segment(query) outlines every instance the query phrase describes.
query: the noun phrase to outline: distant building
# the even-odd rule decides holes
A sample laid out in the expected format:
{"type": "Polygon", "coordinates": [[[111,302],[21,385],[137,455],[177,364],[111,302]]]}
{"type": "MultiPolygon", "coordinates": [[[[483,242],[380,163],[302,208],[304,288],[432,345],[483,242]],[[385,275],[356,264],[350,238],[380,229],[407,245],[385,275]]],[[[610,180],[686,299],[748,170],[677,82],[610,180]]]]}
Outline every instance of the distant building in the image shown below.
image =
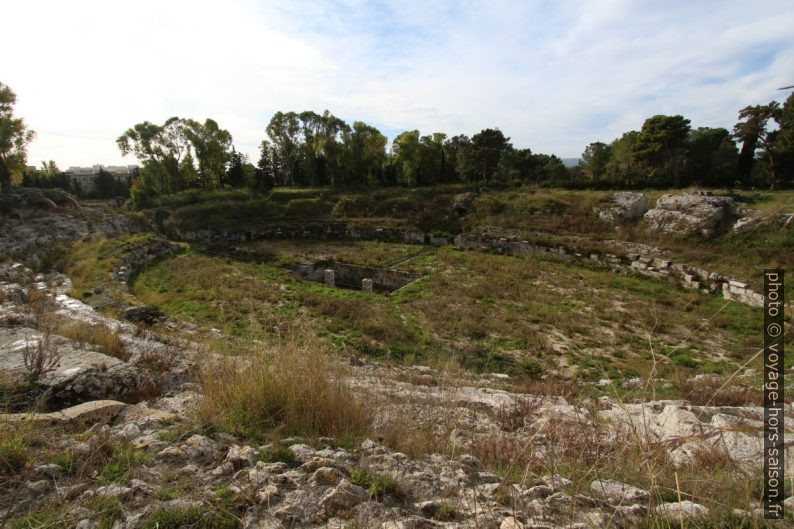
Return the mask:
{"type": "Polygon", "coordinates": [[[96,180],[102,170],[110,174],[116,181],[129,187],[131,177],[139,167],[137,165],[117,166],[110,166],[94,165],[90,167],[70,167],[64,172],[70,176],[72,184],[76,186],[82,194],[90,194],[94,192],[96,188],[96,180]]]}

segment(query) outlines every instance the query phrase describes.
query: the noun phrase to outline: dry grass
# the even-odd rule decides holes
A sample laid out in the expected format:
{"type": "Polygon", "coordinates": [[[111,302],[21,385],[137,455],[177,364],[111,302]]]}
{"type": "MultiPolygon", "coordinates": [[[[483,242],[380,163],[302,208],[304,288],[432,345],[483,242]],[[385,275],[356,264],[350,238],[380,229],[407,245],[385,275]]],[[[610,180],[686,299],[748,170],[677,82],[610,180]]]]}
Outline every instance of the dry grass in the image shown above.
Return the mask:
{"type": "Polygon", "coordinates": [[[40,338],[32,340],[27,339],[22,353],[24,366],[27,374],[28,379],[32,382],[39,380],[42,376],[53,370],[58,366],[61,356],[57,347],[52,343],[51,334],[47,328],[42,334],[40,338]]]}
{"type": "Polygon", "coordinates": [[[681,378],[675,381],[674,385],[680,397],[693,405],[708,406],[745,406],[750,405],[763,406],[763,391],[759,388],[750,386],[736,381],[722,388],[725,381],[722,377],[716,377],[696,380],[689,378],[681,378]]]}
{"type": "Polygon", "coordinates": [[[56,328],[57,334],[79,342],[82,349],[87,344],[93,345],[97,347],[98,351],[106,355],[125,361],[129,360],[130,354],[126,349],[124,342],[118,332],[114,332],[106,326],[101,324],[90,324],[82,322],[71,321],[61,323],[56,328]]]}
{"type": "Polygon", "coordinates": [[[371,413],[363,395],[356,395],[345,382],[346,370],[326,354],[319,343],[291,333],[271,351],[261,350],[243,359],[228,358],[209,362],[201,369],[200,376],[204,397],[197,411],[199,420],[205,427],[229,432],[247,437],[261,439],[275,435],[334,436],[339,437],[360,435],[366,432],[371,422],[371,413]]]}

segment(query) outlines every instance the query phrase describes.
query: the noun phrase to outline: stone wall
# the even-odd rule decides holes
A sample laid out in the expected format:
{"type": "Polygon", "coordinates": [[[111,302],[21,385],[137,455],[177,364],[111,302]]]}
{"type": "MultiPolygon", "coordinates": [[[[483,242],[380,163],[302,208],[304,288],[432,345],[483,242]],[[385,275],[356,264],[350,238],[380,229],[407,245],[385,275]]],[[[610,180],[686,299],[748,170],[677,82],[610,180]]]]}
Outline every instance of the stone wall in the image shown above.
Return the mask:
{"type": "Polygon", "coordinates": [[[114,267],[113,272],[113,277],[117,282],[126,287],[132,275],[153,260],[163,257],[172,255],[176,253],[180,250],[179,246],[164,239],[157,239],[131,249],[122,256],[114,267]]]}
{"type": "MultiPolygon", "coordinates": [[[[589,258],[602,263],[617,271],[626,272],[632,271],[649,277],[672,280],[684,287],[715,293],[722,292],[724,298],[734,300],[755,307],[763,307],[763,296],[749,288],[743,283],[703,269],[663,259],[628,253],[625,257],[612,254],[593,254],[586,256],[564,246],[551,247],[533,243],[513,237],[493,237],[474,235],[459,235],[453,238],[432,235],[418,230],[406,230],[395,228],[376,228],[364,229],[350,228],[341,222],[333,224],[285,227],[223,228],[181,233],[184,240],[211,243],[223,243],[265,239],[300,239],[375,240],[441,246],[452,243],[457,249],[484,251],[520,256],[532,256],[564,260],[589,258]]],[[[337,282],[344,281],[337,272],[337,282]]],[[[378,289],[377,279],[373,277],[376,289],[378,289]]],[[[359,278],[355,288],[361,288],[359,278]]]]}
{"type": "Polygon", "coordinates": [[[746,284],[704,269],[670,261],[666,259],[629,253],[625,257],[612,254],[602,254],[592,253],[588,257],[564,246],[548,247],[513,238],[493,238],[469,235],[460,235],[455,237],[454,244],[457,249],[485,251],[518,256],[530,255],[564,260],[581,259],[587,258],[604,264],[614,270],[622,272],[635,272],[649,277],[672,280],[685,288],[698,289],[705,292],[716,293],[722,292],[724,298],[734,300],[755,307],[763,307],[763,295],[753,291],[746,284]]]}
{"type": "Polygon", "coordinates": [[[298,265],[294,270],[302,278],[326,283],[326,270],[332,270],[333,281],[336,286],[361,289],[363,279],[371,279],[373,290],[384,291],[394,291],[419,278],[420,274],[390,269],[369,267],[337,262],[298,265]]]}
{"type": "Polygon", "coordinates": [[[321,225],[219,228],[182,232],[178,234],[184,241],[209,243],[207,244],[241,242],[255,240],[294,239],[344,240],[348,239],[361,240],[379,240],[389,242],[420,244],[444,245],[451,243],[451,238],[442,236],[436,236],[417,230],[408,230],[396,228],[351,228],[341,222],[321,225]]]}

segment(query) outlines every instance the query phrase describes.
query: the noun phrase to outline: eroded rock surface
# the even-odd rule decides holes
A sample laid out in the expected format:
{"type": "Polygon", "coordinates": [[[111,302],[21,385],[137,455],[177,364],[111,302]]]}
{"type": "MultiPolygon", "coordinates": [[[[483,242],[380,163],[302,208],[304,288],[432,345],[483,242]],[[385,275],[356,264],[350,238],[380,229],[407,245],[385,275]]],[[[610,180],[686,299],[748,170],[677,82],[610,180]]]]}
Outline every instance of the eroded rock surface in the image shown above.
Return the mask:
{"type": "Polygon", "coordinates": [[[644,215],[650,230],[672,233],[684,233],[699,232],[704,236],[709,237],[726,224],[736,218],[737,213],[735,204],[732,198],[723,196],[714,196],[708,193],[696,193],[692,194],[666,194],[658,199],[653,209],[648,210],[644,215]]]}
{"type": "Polygon", "coordinates": [[[646,195],[642,193],[630,192],[617,192],[611,195],[611,205],[599,211],[599,218],[604,221],[614,223],[632,221],[641,218],[648,210],[648,203],[646,195]]]}

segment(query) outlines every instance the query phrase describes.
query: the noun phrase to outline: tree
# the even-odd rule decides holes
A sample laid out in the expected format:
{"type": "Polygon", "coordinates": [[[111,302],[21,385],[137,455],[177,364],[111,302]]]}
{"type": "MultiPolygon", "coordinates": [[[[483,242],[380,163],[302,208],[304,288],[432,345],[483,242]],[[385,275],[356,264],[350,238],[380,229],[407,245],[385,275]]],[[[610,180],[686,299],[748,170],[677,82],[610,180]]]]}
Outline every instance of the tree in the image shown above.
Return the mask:
{"type": "Polygon", "coordinates": [[[192,153],[188,149],[188,151],[179,163],[179,170],[180,180],[186,189],[200,186],[199,176],[192,153]]]}
{"type": "Polygon", "coordinates": [[[417,130],[403,132],[396,136],[392,143],[392,162],[394,166],[396,183],[408,186],[413,186],[418,185],[420,178],[420,132],[417,130]]]}
{"type": "Polygon", "coordinates": [[[115,195],[116,183],[115,178],[107,171],[100,167],[98,174],[95,181],[95,194],[97,198],[111,198],[115,195]]]}
{"type": "Polygon", "coordinates": [[[344,184],[362,185],[382,182],[383,168],[386,158],[385,150],[387,139],[378,129],[360,121],[355,121],[351,130],[349,127],[343,134],[343,152],[342,157],[345,173],[344,184]]]}
{"type": "Polygon", "coordinates": [[[794,186],[794,93],[791,93],[784,103],[778,117],[778,122],[779,128],[775,139],[774,146],[778,158],[778,162],[777,166],[780,183],[787,186],[794,186]]]}
{"type": "Polygon", "coordinates": [[[189,119],[184,121],[183,133],[192,148],[198,163],[198,173],[201,186],[206,189],[219,189],[226,172],[226,167],[231,158],[232,136],[227,130],[221,129],[215,121],[208,118],[202,123],[189,119]]]}
{"type": "Polygon", "coordinates": [[[639,139],[639,132],[635,131],[630,131],[625,133],[619,138],[613,141],[610,145],[611,156],[606,168],[606,175],[613,184],[618,184],[622,187],[630,188],[636,185],[640,184],[640,172],[633,155],[634,149],[639,139]]]}
{"type": "Polygon", "coordinates": [[[739,111],[739,121],[734,127],[733,134],[736,139],[742,143],[742,148],[739,155],[737,170],[739,178],[743,185],[748,187],[751,183],[756,151],[759,146],[764,148],[774,181],[775,161],[774,150],[770,149],[771,140],[770,133],[767,128],[769,120],[780,115],[781,110],[778,102],[773,101],[766,105],[748,106],[739,111]]]}
{"type": "Polygon", "coordinates": [[[499,129],[485,129],[471,137],[471,143],[463,150],[458,158],[458,172],[473,179],[487,182],[491,180],[496,171],[503,152],[510,147],[509,138],[505,137],[499,129]]]}
{"type": "Polygon", "coordinates": [[[251,179],[247,181],[247,185],[252,195],[257,192],[263,192],[272,189],[275,184],[275,177],[277,170],[273,147],[267,140],[263,140],[260,146],[260,158],[251,179]]]}
{"type": "Polygon", "coordinates": [[[13,108],[16,102],[16,94],[6,85],[0,82],[0,191],[8,192],[11,188],[13,175],[21,173],[26,164],[26,147],[33,140],[34,132],[27,129],[23,119],[14,117],[13,108]]]}
{"type": "Polygon", "coordinates": [[[181,181],[179,169],[182,157],[189,152],[189,146],[184,134],[184,123],[180,118],[172,117],[165,122],[162,126],[146,121],[135,125],[129,129],[116,140],[118,146],[123,156],[131,153],[141,161],[146,170],[146,189],[150,192],[170,193],[182,189],[185,183],[181,181]]]}
{"type": "Polygon", "coordinates": [[[301,129],[297,114],[293,112],[284,113],[279,111],[272,118],[266,129],[267,134],[271,142],[274,159],[278,161],[274,166],[276,170],[275,176],[277,184],[286,186],[303,184],[301,176],[301,154],[299,134],[301,129]]]}
{"type": "Polygon", "coordinates": [[[243,165],[247,162],[247,157],[243,154],[236,151],[233,146],[224,180],[229,186],[236,188],[243,187],[246,183],[243,165]]]}
{"type": "Polygon", "coordinates": [[[730,132],[723,128],[700,127],[691,131],[687,139],[687,171],[690,181],[701,185],[712,186],[733,186],[735,182],[738,156],[738,151],[730,132]]]}
{"type": "Polygon", "coordinates": [[[612,150],[611,146],[600,142],[593,142],[588,145],[582,154],[582,161],[579,163],[585,176],[591,183],[600,180],[605,176],[607,168],[611,155],[612,150]]]}
{"type": "Polygon", "coordinates": [[[643,125],[633,149],[634,160],[646,169],[650,178],[658,185],[682,185],[681,178],[686,159],[686,142],[690,129],[690,121],[679,115],[672,116],[656,115],[646,120],[643,125]]]}
{"type": "Polygon", "coordinates": [[[443,147],[445,156],[445,161],[444,170],[441,176],[441,182],[455,182],[461,179],[461,175],[458,171],[458,160],[464,150],[468,148],[471,142],[470,138],[465,135],[456,135],[446,140],[443,147]]]}

